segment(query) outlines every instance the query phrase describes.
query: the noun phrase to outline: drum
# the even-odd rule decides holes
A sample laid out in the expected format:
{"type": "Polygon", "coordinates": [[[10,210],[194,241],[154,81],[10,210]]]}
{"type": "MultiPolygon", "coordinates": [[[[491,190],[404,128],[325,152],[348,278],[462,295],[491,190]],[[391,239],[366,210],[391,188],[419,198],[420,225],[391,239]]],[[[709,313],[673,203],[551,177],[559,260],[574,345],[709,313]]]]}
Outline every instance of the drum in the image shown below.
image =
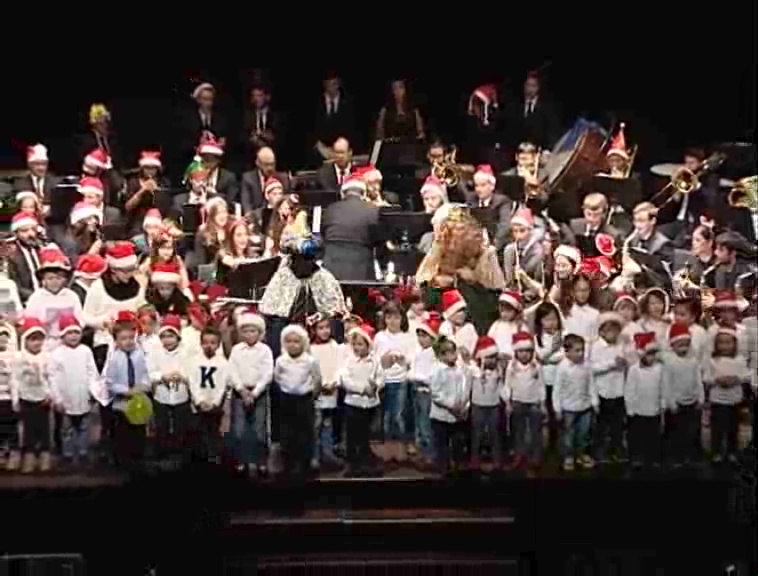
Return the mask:
{"type": "Polygon", "coordinates": [[[564,193],[572,194],[579,191],[586,182],[590,181],[600,165],[608,139],[608,134],[601,126],[580,118],[575,124],[558,142],[553,149],[545,166],[549,194],[564,193]]]}

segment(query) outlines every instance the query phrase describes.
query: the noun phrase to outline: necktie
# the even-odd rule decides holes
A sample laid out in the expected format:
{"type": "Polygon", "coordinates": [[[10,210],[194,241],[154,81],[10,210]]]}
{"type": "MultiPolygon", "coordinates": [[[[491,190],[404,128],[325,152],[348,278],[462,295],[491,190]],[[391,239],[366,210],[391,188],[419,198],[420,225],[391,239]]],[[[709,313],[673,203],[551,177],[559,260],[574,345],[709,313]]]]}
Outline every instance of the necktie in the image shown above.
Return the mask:
{"type": "Polygon", "coordinates": [[[328,99],[327,104],[327,112],[328,116],[331,116],[334,112],[334,102],[332,99],[328,99]]]}
{"type": "Polygon", "coordinates": [[[338,177],[339,182],[337,182],[341,185],[342,184],[346,174],[346,170],[344,169],[340,169],[339,172],[339,179],[338,177]]]}
{"type": "Polygon", "coordinates": [[[127,369],[127,381],[129,389],[133,388],[136,384],[136,376],[134,364],[132,358],[132,351],[126,351],[127,369]]]}
{"type": "Polygon", "coordinates": [[[533,113],[533,100],[529,100],[527,103],[526,111],[525,116],[528,117],[533,113]]]}
{"type": "Polygon", "coordinates": [[[36,184],[36,190],[39,196],[42,197],[44,192],[43,187],[43,182],[42,178],[38,177],[37,176],[35,180],[36,184]]]}

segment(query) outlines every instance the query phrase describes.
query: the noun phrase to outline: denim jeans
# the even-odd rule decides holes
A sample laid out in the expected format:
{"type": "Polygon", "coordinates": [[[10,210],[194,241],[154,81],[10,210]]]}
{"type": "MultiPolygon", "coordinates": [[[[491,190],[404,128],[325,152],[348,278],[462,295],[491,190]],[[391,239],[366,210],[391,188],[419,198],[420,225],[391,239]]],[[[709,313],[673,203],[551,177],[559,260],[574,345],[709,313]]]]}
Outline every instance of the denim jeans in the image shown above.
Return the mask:
{"type": "Polygon", "coordinates": [[[573,412],[565,411],[562,413],[563,419],[563,431],[561,456],[564,458],[577,457],[588,453],[590,434],[592,419],[592,410],[588,409],[580,412],[573,412]]]}
{"type": "Polygon", "coordinates": [[[539,404],[531,404],[527,403],[513,402],[513,410],[511,419],[512,433],[515,453],[519,456],[529,458],[536,461],[540,460],[542,455],[542,432],[541,428],[542,420],[542,412],[539,404]]]}
{"type": "Polygon", "coordinates": [[[445,471],[449,470],[451,456],[453,464],[462,464],[465,459],[465,422],[457,422],[453,423],[436,420],[432,420],[432,427],[434,439],[435,455],[435,464],[441,471],[445,471]]]}
{"type": "Polygon", "coordinates": [[[266,466],[268,456],[267,444],[268,430],[268,397],[265,392],[250,409],[245,407],[241,398],[237,395],[233,396],[231,406],[231,433],[234,453],[238,464],[266,466]]]}
{"type": "Polygon", "coordinates": [[[64,415],[62,426],[62,452],[65,459],[72,459],[77,457],[82,458],[87,457],[89,446],[89,414],[83,414],[81,415],[64,415]]]}
{"type": "Polygon", "coordinates": [[[384,392],[384,405],[383,428],[385,441],[405,441],[405,416],[406,401],[408,397],[408,384],[406,380],[401,382],[386,382],[384,392]]]}
{"type": "Polygon", "coordinates": [[[327,409],[315,408],[314,432],[314,451],[313,449],[314,458],[320,461],[322,457],[329,459],[335,458],[334,449],[334,414],[337,409],[325,408],[327,409]]]}
{"type": "Polygon", "coordinates": [[[415,388],[414,401],[415,441],[422,458],[432,459],[434,454],[431,420],[430,421],[431,395],[429,391],[420,391],[417,383],[413,383],[415,388]]]}
{"type": "Polygon", "coordinates": [[[473,406],[471,414],[472,426],[472,433],[471,454],[472,458],[478,458],[481,454],[481,450],[482,440],[487,436],[490,443],[492,459],[495,462],[500,462],[502,453],[500,432],[498,424],[499,418],[499,406],[473,406]]]}

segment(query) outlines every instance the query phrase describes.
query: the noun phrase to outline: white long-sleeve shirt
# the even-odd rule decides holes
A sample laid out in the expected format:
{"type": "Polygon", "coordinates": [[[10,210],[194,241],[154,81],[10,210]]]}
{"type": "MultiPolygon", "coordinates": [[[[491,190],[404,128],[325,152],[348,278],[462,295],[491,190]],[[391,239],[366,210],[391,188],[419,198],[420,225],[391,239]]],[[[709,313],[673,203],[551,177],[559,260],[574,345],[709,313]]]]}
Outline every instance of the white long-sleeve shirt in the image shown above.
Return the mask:
{"type": "Polygon", "coordinates": [[[456,365],[451,367],[439,362],[435,370],[430,384],[431,400],[430,419],[438,421],[452,423],[458,422],[460,418],[453,411],[458,405],[462,405],[466,411],[470,405],[471,383],[471,373],[467,366],[456,365]]]}
{"type": "Polygon", "coordinates": [[[18,398],[15,380],[13,372],[16,352],[10,348],[0,352],[0,402],[17,402],[18,398]]]}
{"type": "Polygon", "coordinates": [[[528,331],[527,325],[521,320],[510,321],[499,319],[493,322],[488,331],[488,336],[494,339],[497,345],[499,353],[511,357],[513,356],[512,343],[512,338],[514,334],[520,331],[528,331]]]}
{"type": "Polygon", "coordinates": [[[588,350],[592,342],[597,338],[599,325],[598,325],[600,313],[598,309],[588,305],[581,305],[574,303],[563,321],[563,334],[575,334],[582,337],[585,342],[585,349],[588,350]]]}
{"type": "Polygon", "coordinates": [[[501,398],[507,402],[515,402],[531,404],[540,404],[544,403],[546,396],[544,381],[541,368],[535,361],[525,365],[516,360],[512,360],[508,365],[506,371],[505,386],[503,390],[501,398]]]}
{"type": "Polygon", "coordinates": [[[542,345],[535,337],[535,348],[536,357],[540,364],[545,385],[549,387],[553,386],[556,378],[558,365],[564,358],[564,351],[562,346],[560,346],[561,338],[561,333],[550,334],[543,333],[541,337],[542,345]]]}
{"type": "Polygon", "coordinates": [[[258,399],[267,389],[273,378],[274,363],[272,351],[267,345],[261,342],[256,342],[252,347],[242,341],[233,347],[229,359],[232,387],[239,392],[245,389],[252,391],[254,399],[258,399]]]}
{"type": "Polygon", "coordinates": [[[746,359],[742,356],[738,355],[734,357],[722,357],[710,358],[704,367],[703,380],[709,390],[709,399],[711,403],[722,405],[737,405],[743,400],[743,390],[742,383],[751,381],[746,359]],[[739,380],[738,384],[727,386],[716,384],[716,380],[722,377],[735,377],[739,380]]]}
{"type": "MultiPolygon", "coordinates": [[[[747,359],[750,345],[747,329],[743,323],[736,323],[735,330],[737,334],[737,342],[738,354],[747,359]]],[[[720,327],[718,324],[712,324],[706,332],[705,359],[709,359],[713,354],[716,336],[720,327]]]]}
{"type": "Polygon", "coordinates": [[[499,405],[501,401],[501,396],[505,383],[505,371],[499,368],[489,369],[484,369],[479,366],[471,366],[471,402],[473,406],[486,407],[495,407],[499,405]]]}
{"type": "Polygon", "coordinates": [[[439,362],[432,347],[422,348],[419,346],[416,351],[412,360],[409,375],[409,379],[417,383],[416,391],[428,392],[430,389],[431,380],[435,370],[439,362]]]}
{"type": "Polygon", "coordinates": [[[384,378],[385,382],[401,382],[407,380],[409,367],[415,351],[416,342],[414,337],[411,333],[405,332],[392,333],[387,330],[382,330],[376,334],[374,341],[374,354],[380,361],[385,354],[390,353],[394,353],[401,356],[405,360],[402,363],[396,362],[384,369],[384,378]]]}
{"type": "Polygon", "coordinates": [[[611,344],[602,338],[598,338],[591,346],[589,357],[593,386],[599,397],[606,399],[613,399],[622,398],[624,394],[624,386],[626,374],[626,367],[620,367],[615,364],[618,357],[626,358],[626,349],[620,338],[615,344],[611,344]]]}
{"type": "Polygon", "coordinates": [[[274,370],[274,378],[281,391],[285,394],[303,396],[321,388],[321,370],[317,359],[307,351],[295,358],[284,352],[276,359],[274,370]]]}
{"type": "Polygon", "coordinates": [[[745,328],[745,338],[747,353],[746,357],[751,376],[751,386],[755,391],[758,387],[758,318],[753,316],[744,319],[742,323],[745,328]]]}
{"type": "Polygon", "coordinates": [[[47,353],[31,354],[25,350],[17,351],[14,361],[14,387],[20,400],[31,402],[41,402],[51,397],[51,393],[48,370],[49,358],[47,353]]]}
{"type": "Polygon", "coordinates": [[[53,293],[41,286],[33,292],[27,302],[25,314],[39,320],[44,324],[46,331],[45,350],[52,351],[60,344],[59,329],[59,317],[64,314],[72,314],[82,326],[85,323],[80,299],[76,293],[68,288],[63,288],[58,293],[53,293]]]}
{"type": "Polygon", "coordinates": [[[231,385],[231,379],[229,362],[222,354],[209,358],[202,354],[191,354],[188,359],[187,372],[190,394],[193,404],[198,405],[204,401],[215,407],[221,406],[224,401],[226,393],[231,385]]]}
{"type": "Polygon", "coordinates": [[[346,354],[344,363],[339,374],[339,384],[346,392],[344,404],[357,408],[368,409],[378,406],[380,402],[378,392],[384,385],[383,373],[379,361],[371,354],[361,359],[353,354],[346,354]],[[377,392],[371,396],[367,394],[373,386],[377,392]]]}
{"type": "Polygon", "coordinates": [[[83,344],[79,344],[75,349],[65,345],[58,346],[50,355],[48,370],[51,390],[53,398],[56,404],[61,404],[66,414],[71,415],[81,415],[89,413],[90,407],[91,389],[100,385],[100,376],[96,366],[92,350],[83,344]]]}
{"type": "Polygon", "coordinates": [[[587,363],[577,364],[566,358],[558,367],[555,383],[553,389],[552,401],[554,410],[557,414],[564,412],[582,412],[598,405],[598,396],[592,384],[591,370],[587,363]]]}
{"type": "Polygon", "coordinates": [[[150,381],[154,388],[154,400],[161,404],[173,406],[183,404],[190,400],[188,381],[188,372],[189,356],[181,343],[180,343],[174,350],[169,351],[163,346],[154,348],[146,358],[150,381]],[[177,373],[184,379],[180,382],[166,380],[167,376],[173,373],[177,373]]]}
{"type": "Polygon", "coordinates": [[[696,403],[702,405],[705,399],[704,388],[701,375],[702,371],[701,361],[697,354],[691,349],[687,355],[681,357],[670,351],[662,354],[664,377],[665,393],[668,406],[673,409],[679,406],[689,406],[696,403]]]}
{"type": "Polygon", "coordinates": [[[83,308],[83,314],[86,325],[90,326],[95,329],[93,346],[108,345],[113,341],[111,333],[104,328],[105,323],[112,322],[119,311],[130,311],[135,313],[145,302],[145,285],[140,283],[140,289],[134,297],[124,300],[115,300],[106,291],[102,278],[94,281],[88,290],[83,308]]]}
{"type": "Polygon", "coordinates": [[[439,334],[450,338],[455,342],[457,347],[462,347],[467,349],[470,354],[473,354],[478,338],[475,328],[472,323],[468,322],[457,329],[450,321],[445,321],[440,325],[439,334]]]}
{"type": "Polygon", "coordinates": [[[337,392],[336,388],[329,388],[333,385],[337,385],[340,367],[343,361],[345,350],[344,346],[336,343],[332,338],[328,342],[324,343],[311,345],[311,353],[318,361],[321,373],[321,377],[322,387],[321,392],[316,400],[316,407],[322,409],[335,409],[337,406],[337,392]]]}
{"type": "Polygon", "coordinates": [[[667,407],[664,392],[664,384],[663,367],[658,361],[650,366],[643,366],[639,363],[633,364],[628,370],[624,396],[626,411],[629,416],[659,416],[667,407]]]}

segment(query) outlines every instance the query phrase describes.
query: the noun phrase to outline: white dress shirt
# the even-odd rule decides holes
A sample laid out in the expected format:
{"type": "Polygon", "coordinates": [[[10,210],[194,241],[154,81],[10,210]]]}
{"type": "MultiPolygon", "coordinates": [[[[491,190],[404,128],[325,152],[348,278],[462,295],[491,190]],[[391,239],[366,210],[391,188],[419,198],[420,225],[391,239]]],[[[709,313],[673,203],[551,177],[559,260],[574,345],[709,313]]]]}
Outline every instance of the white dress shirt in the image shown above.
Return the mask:
{"type": "Polygon", "coordinates": [[[624,395],[626,411],[629,416],[659,416],[667,407],[667,400],[664,394],[663,368],[661,363],[656,362],[650,366],[644,366],[639,363],[633,364],[628,371],[624,395]]]}
{"type": "Polygon", "coordinates": [[[620,338],[615,344],[611,344],[602,338],[598,338],[590,347],[589,362],[592,374],[593,386],[600,398],[608,399],[623,398],[626,369],[625,365],[620,368],[616,363],[617,358],[621,357],[626,359],[626,349],[620,338]]]}
{"type": "Polygon", "coordinates": [[[566,358],[558,366],[555,383],[554,382],[552,400],[554,411],[558,414],[565,411],[570,412],[582,412],[598,405],[598,396],[592,385],[591,370],[587,363],[577,364],[566,358]]]}
{"type": "Polygon", "coordinates": [[[502,392],[501,397],[506,402],[510,401],[529,404],[541,404],[545,402],[546,394],[541,368],[534,362],[525,365],[515,359],[508,364],[506,371],[505,385],[502,392]]]}
{"type": "Polygon", "coordinates": [[[230,377],[233,388],[239,392],[244,389],[251,390],[255,399],[259,398],[266,390],[272,381],[274,364],[272,351],[265,343],[258,342],[251,346],[241,341],[233,347],[229,358],[230,368],[230,377]]]}

